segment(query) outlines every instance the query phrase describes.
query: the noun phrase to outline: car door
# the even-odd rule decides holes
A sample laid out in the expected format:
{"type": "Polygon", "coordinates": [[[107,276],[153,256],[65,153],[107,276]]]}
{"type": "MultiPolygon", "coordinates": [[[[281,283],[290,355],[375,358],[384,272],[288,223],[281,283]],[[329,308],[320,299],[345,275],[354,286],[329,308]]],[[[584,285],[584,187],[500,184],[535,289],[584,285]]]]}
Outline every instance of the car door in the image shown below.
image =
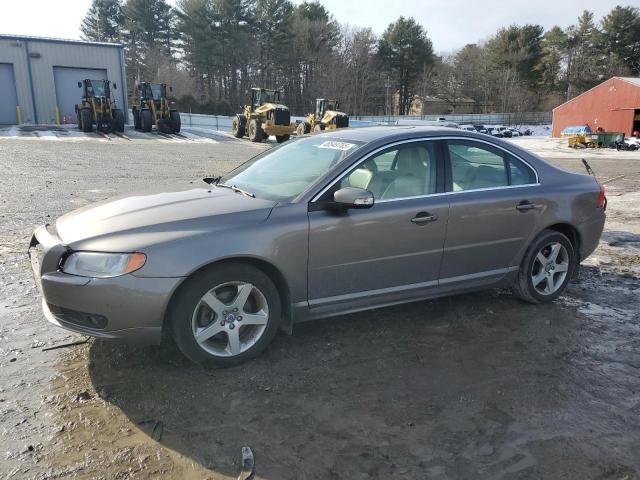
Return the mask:
{"type": "Polygon", "coordinates": [[[520,257],[537,226],[545,205],[540,190],[537,174],[533,168],[505,150],[487,142],[473,139],[451,139],[446,141],[446,162],[447,188],[450,192],[450,212],[439,283],[443,286],[460,282],[483,281],[492,277],[500,277],[518,268],[520,257]]]}
{"type": "Polygon", "coordinates": [[[375,202],[370,209],[354,209],[339,213],[315,208],[311,202],[309,210],[309,240],[308,293],[310,309],[318,313],[344,310],[396,301],[413,296],[420,296],[437,285],[449,207],[447,195],[443,195],[444,185],[444,167],[442,143],[434,141],[412,141],[393,145],[375,152],[361,161],[334,183],[316,201],[321,202],[331,201],[336,190],[349,186],[368,189],[374,194],[375,202]]]}

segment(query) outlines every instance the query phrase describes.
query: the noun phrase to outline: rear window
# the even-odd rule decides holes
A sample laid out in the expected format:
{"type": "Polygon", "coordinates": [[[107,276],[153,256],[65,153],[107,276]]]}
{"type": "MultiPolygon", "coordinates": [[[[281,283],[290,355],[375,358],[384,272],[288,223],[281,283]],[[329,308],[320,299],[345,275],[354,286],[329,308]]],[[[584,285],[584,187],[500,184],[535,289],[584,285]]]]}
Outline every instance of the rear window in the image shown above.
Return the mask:
{"type": "Polygon", "coordinates": [[[536,183],[536,176],[534,171],[526,164],[505,151],[488,144],[471,140],[447,140],[448,145],[451,177],[452,183],[451,187],[453,191],[464,191],[504,187],[514,185],[527,185],[536,183]]]}

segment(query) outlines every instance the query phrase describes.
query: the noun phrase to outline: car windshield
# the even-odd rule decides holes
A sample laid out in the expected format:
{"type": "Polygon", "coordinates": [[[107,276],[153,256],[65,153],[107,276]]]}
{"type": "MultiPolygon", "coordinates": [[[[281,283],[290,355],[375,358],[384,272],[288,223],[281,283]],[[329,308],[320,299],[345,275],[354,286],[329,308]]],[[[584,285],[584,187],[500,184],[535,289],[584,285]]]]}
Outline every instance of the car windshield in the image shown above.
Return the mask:
{"type": "Polygon", "coordinates": [[[362,142],[346,141],[338,139],[331,140],[326,137],[305,137],[298,139],[292,140],[258,155],[221,178],[219,183],[236,187],[251,193],[257,197],[276,201],[287,202],[291,200],[301,193],[322,175],[361,146],[362,142]]]}
{"type": "Polygon", "coordinates": [[[151,84],[150,87],[153,99],[156,100],[160,100],[162,97],[162,84],[151,84]]]}
{"type": "Polygon", "coordinates": [[[105,83],[104,81],[96,80],[92,80],[90,81],[91,89],[95,97],[101,97],[105,96],[105,83]]]}

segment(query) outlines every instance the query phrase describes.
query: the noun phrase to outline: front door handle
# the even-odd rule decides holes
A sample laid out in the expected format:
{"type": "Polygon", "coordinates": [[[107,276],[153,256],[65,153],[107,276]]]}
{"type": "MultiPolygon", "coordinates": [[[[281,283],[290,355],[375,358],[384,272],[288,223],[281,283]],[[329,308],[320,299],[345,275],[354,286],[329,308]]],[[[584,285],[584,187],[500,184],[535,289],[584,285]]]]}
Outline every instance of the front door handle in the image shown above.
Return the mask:
{"type": "Polygon", "coordinates": [[[419,212],[415,217],[411,219],[411,222],[415,224],[421,224],[438,221],[437,220],[437,215],[433,215],[428,213],[429,212],[419,212]]]}
{"type": "Polygon", "coordinates": [[[523,212],[521,211],[526,211],[536,209],[540,207],[539,205],[535,204],[532,203],[526,200],[524,200],[519,203],[516,207],[517,210],[523,212]]]}

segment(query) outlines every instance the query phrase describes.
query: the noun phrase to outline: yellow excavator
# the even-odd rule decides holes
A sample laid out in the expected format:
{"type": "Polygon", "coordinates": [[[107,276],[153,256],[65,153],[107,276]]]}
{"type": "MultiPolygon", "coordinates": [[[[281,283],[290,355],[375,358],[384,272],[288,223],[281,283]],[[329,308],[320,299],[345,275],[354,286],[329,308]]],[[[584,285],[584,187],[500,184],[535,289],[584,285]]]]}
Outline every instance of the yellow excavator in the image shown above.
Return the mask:
{"type": "Polygon", "coordinates": [[[327,129],[331,129],[344,128],[349,126],[349,118],[347,114],[339,111],[339,104],[337,100],[333,99],[316,98],[315,112],[308,114],[305,119],[297,125],[296,132],[299,137],[307,133],[321,131],[327,129]]]}
{"type": "Polygon", "coordinates": [[[281,143],[289,139],[295,128],[290,121],[290,112],[288,107],[280,103],[282,93],[278,90],[259,88],[252,88],[251,95],[251,104],[243,106],[243,112],[235,116],[232,122],[232,133],[234,137],[241,138],[246,136],[253,142],[260,142],[272,135],[276,137],[277,142],[281,143]]]}

